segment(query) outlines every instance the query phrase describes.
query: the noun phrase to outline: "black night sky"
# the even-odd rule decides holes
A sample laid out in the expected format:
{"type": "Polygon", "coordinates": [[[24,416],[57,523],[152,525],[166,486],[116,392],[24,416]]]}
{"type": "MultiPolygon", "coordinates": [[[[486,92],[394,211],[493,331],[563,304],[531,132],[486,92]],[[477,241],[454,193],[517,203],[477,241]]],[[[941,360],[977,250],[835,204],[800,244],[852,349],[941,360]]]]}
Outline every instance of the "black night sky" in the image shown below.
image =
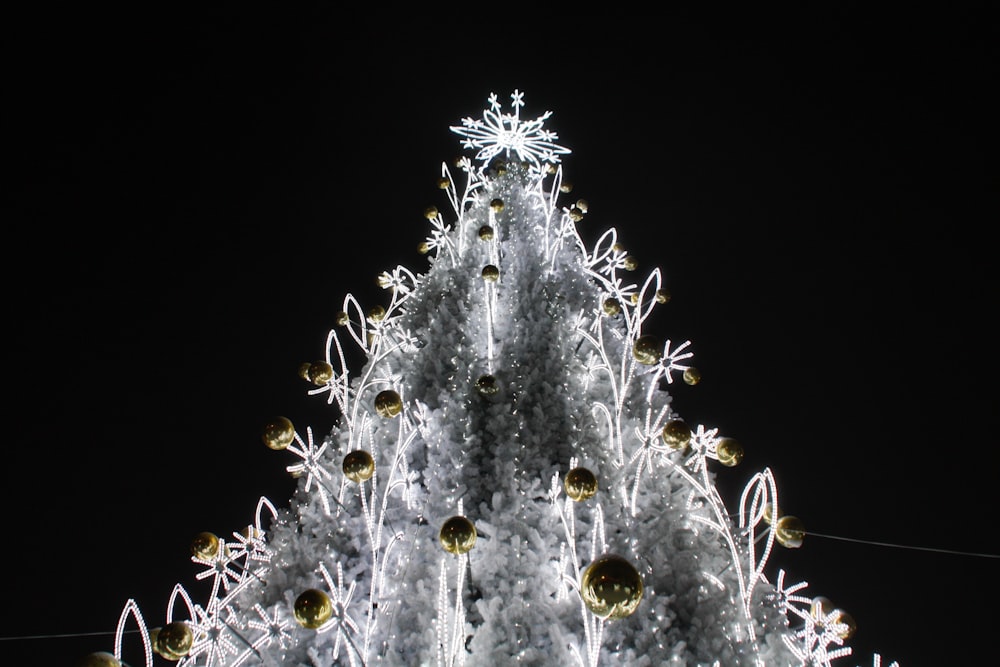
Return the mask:
{"type": "Polygon", "coordinates": [[[4,301],[7,455],[0,484],[8,575],[0,650],[7,664],[67,664],[91,651],[112,650],[112,636],[62,636],[113,631],[126,600],[136,598],[150,626],[160,625],[173,584],[197,587],[187,545],[202,530],[228,535],[250,522],[260,495],[284,505],[292,489],[287,457],[260,444],[260,426],[276,413],[325,435],[337,416],[296,374],[299,364],[319,357],[347,292],[367,305],[384,301],[374,276],[401,264],[419,274],[427,265],[415,247],[429,233],[421,211],[446,202],[435,184],[441,165],[461,152],[450,125],[482,113],[488,95],[525,91],[525,118],[553,111],[548,125],[573,152],[563,160],[566,176],[590,207],[583,225],[593,238],[613,225],[645,271],[659,265],[674,299],[655,316],[658,333],[677,342],[688,340],[704,379],[699,386],[675,385],[675,406],[689,423],[716,427],[743,442],[748,456],[738,468],[720,470],[720,485],[735,502],[743,483],[764,466],[775,472],[783,510],[801,517],[811,534],[801,549],[779,551],[772,562],[850,612],[858,622],[854,656],[834,664],[869,667],[875,650],[904,667],[977,664],[992,652],[1000,559],[869,544],[873,542],[985,554],[1000,554],[994,512],[998,457],[996,195],[995,26],[974,10],[878,15],[841,9],[801,13],[613,18],[563,11],[445,20],[446,5],[390,20],[312,9],[208,3],[189,15],[175,7],[21,11],[4,20],[4,301]]]}

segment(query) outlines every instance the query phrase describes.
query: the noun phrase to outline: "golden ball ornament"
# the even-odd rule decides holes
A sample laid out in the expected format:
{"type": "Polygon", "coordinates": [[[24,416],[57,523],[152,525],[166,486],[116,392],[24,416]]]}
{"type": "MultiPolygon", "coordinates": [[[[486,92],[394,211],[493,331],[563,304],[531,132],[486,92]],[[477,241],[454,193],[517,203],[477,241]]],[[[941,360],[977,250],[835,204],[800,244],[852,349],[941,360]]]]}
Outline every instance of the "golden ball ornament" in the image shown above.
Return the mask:
{"type": "Polygon", "coordinates": [[[602,304],[602,309],[605,315],[612,316],[617,316],[621,311],[621,304],[616,298],[606,298],[602,304]]]}
{"type": "Polygon", "coordinates": [[[775,537],[780,544],[787,548],[798,548],[802,546],[805,535],[805,530],[803,522],[797,517],[789,515],[781,516],[774,524],[775,537]]]}
{"type": "Polygon", "coordinates": [[[578,502],[582,502],[594,496],[598,490],[598,481],[596,475],[591,471],[584,467],[575,467],[568,472],[564,479],[564,487],[567,494],[571,499],[578,502]]]}
{"type": "Polygon", "coordinates": [[[494,282],[498,280],[500,273],[499,268],[494,265],[490,264],[483,267],[481,274],[483,279],[489,282],[494,282]]]}
{"type": "Polygon", "coordinates": [[[493,163],[492,167],[494,171],[497,176],[504,176],[507,172],[507,163],[502,160],[498,160],[493,163]]]}
{"type": "Polygon", "coordinates": [[[446,177],[440,177],[437,181],[437,185],[439,189],[446,189],[450,187],[451,183],[450,179],[446,177]]]}
{"type": "Polygon", "coordinates": [[[642,579],[635,567],[625,559],[616,555],[605,555],[591,563],[582,575],[580,589],[583,600],[589,610],[600,618],[611,619],[623,618],[632,614],[637,608],[642,599],[643,591],[642,579]]]}
{"type": "Polygon", "coordinates": [[[766,524],[771,525],[776,518],[780,516],[780,512],[776,512],[773,507],[772,503],[766,503],[763,508],[763,519],[766,524]]]}
{"type": "Polygon", "coordinates": [[[674,419],[668,421],[664,426],[662,430],[662,437],[666,445],[672,449],[677,450],[685,450],[689,445],[692,435],[690,427],[682,419],[674,419]]]}
{"type": "Polygon", "coordinates": [[[573,184],[569,181],[563,180],[560,185],[559,190],[563,193],[567,193],[571,192],[573,188],[573,184]]]}
{"type": "Polygon", "coordinates": [[[488,225],[482,225],[478,231],[478,235],[481,240],[488,241],[494,239],[494,230],[492,226],[488,225]]]}
{"type": "Polygon", "coordinates": [[[334,376],[334,370],[331,364],[324,360],[315,361],[310,364],[307,372],[309,381],[318,386],[324,386],[330,382],[334,376]]]}
{"type": "Polygon", "coordinates": [[[685,383],[691,386],[697,385],[701,380],[701,373],[697,368],[691,367],[687,367],[683,372],[682,376],[685,383]]]}
{"type": "Polygon", "coordinates": [[[273,450],[284,450],[293,442],[295,434],[294,426],[288,418],[281,416],[276,416],[265,423],[262,432],[262,440],[267,447],[273,450]]]}
{"type": "Polygon", "coordinates": [[[107,652],[94,652],[85,656],[77,663],[77,667],[122,667],[122,663],[112,654],[107,652]]]}
{"type": "Polygon", "coordinates": [[[612,247],[612,250],[617,253],[622,253],[626,252],[626,248],[625,247],[622,243],[618,242],[619,243],[615,243],[612,247]]]}
{"type": "Polygon", "coordinates": [[[378,393],[374,400],[374,407],[378,415],[387,418],[392,418],[397,416],[401,413],[403,406],[399,393],[393,390],[385,390],[378,393]]]}
{"type": "Polygon", "coordinates": [[[457,555],[465,554],[472,549],[477,539],[477,533],[473,522],[464,516],[458,515],[446,520],[442,525],[439,532],[439,540],[442,546],[447,552],[457,555]]]}
{"type": "Polygon", "coordinates": [[[491,210],[495,213],[501,212],[504,208],[504,204],[503,200],[498,198],[491,199],[490,206],[491,210]]]}
{"type": "Polygon", "coordinates": [[[348,326],[350,319],[348,313],[344,311],[341,311],[336,314],[335,318],[335,322],[337,326],[348,326]]]}
{"type": "Polygon", "coordinates": [[[656,291],[655,295],[655,299],[657,303],[661,304],[665,304],[669,302],[671,298],[670,292],[666,288],[661,288],[656,291]]]}
{"type": "Polygon", "coordinates": [[[661,341],[658,337],[651,335],[642,335],[637,338],[633,346],[633,355],[636,361],[645,365],[656,365],[660,361],[663,349],[663,345],[661,341]]]}
{"type": "Polygon", "coordinates": [[[843,610],[837,609],[833,623],[839,626],[836,630],[836,634],[843,640],[850,639],[855,633],[857,629],[857,625],[854,619],[850,614],[843,610]]]}
{"type": "Polygon", "coordinates": [[[342,469],[345,476],[353,482],[360,483],[369,479],[373,476],[375,469],[374,459],[368,451],[359,449],[348,452],[344,457],[342,463],[342,469]]]}
{"type": "Polygon", "coordinates": [[[420,242],[417,247],[417,252],[422,255],[426,254],[430,251],[430,247],[429,243],[425,242],[420,242]]]}
{"type": "Polygon", "coordinates": [[[819,622],[827,615],[834,611],[835,607],[831,600],[824,596],[817,596],[812,599],[810,605],[810,615],[819,622]]]}
{"type": "Polygon", "coordinates": [[[737,465],[744,459],[744,451],[742,446],[736,439],[725,437],[719,440],[716,444],[716,454],[720,463],[728,467],[732,467],[737,465]]]}
{"type": "Polygon", "coordinates": [[[309,381],[308,371],[311,365],[309,362],[304,362],[299,365],[297,372],[297,376],[304,380],[309,381]]]}
{"type": "Polygon", "coordinates": [[[299,595],[295,601],[293,611],[295,619],[299,624],[308,629],[316,629],[324,625],[333,615],[333,605],[329,596],[323,591],[316,589],[308,589],[299,595]]]}
{"type": "Polygon", "coordinates": [[[589,205],[587,201],[583,199],[578,199],[574,207],[578,209],[583,213],[586,214],[589,208],[589,205]]]}
{"type": "Polygon", "coordinates": [[[261,531],[254,526],[248,525],[239,531],[241,536],[248,541],[255,539],[259,539],[261,536],[261,531]]]}
{"type": "Polygon", "coordinates": [[[430,206],[424,209],[424,217],[429,220],[434,220],[439,214],[438,210],[436,206],[430,206]]]}
{"type": "Polygon", "coordinates": [[[190,626],[184,622],[171,622],[159,629],[154,645],[158,654],[167,659],[176,661],[188,655],[192,647],[194,636],[190,626]]]}
{"type": "Polygon", "coordinates": [[[380,305],[376,305],[369,309],[367,316],[370,321],[376,323],[382,321],[386,315],[386,311],[384,307],[380,305]]]}
{"type": "Polygon", "coordinates": [[[634,293],[630,295],[630,303],[633,305],[638,305],[639,301],[639,297],[638,293],[634,293]]]}
{"type": "Polygon", "coordinates": [[[482,396],[493,396],[499,392],[499,386],[495,377],[490,374],[484,374],[478,378],[475,384],[476,389],[482,396]]]}
{"type": "Polygon", "coordinates": [[[161,629],[160,627],[149,628],[148,632],[150,643],[153,651],[158,654],[160,653],[157,645],[158,637],[159,633],[161,629]]]}
{"type": "Polygon", "coordinates": [[[635,257],[631,256],[626,256],[623,260],[623,268],[628,271],[635,271],[638,267],[638,261],[635,257]]]}
{"type": "Polygon", "coordinates": [[[580,208],[573,206],[569,211],[569,216],[573,222],[580,222],[584,216],[584,212],[580,208]]]}
{"type": "Polygon", "coordinates": [[[219,539],[215,534],[206,531],[198,534],[192,541],[190,546],[190,550],[193,556],[206,561],[214,559],[220,551],[221,543],[219,539]]]}

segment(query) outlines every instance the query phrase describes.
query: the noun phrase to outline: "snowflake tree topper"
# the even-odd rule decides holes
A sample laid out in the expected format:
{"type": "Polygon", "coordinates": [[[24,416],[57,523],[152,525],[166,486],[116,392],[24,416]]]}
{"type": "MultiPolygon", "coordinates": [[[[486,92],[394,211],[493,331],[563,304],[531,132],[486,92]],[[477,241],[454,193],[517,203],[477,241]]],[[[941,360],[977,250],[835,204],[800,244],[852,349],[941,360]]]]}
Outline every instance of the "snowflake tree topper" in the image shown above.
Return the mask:
{"type": "Polygon", "coordinates": [[[479,149],[474,159],[486,164],[502,152],[508,159],[513,151],[521,161],[529,163],[533,171],[541,171],[542,162],[555,164],[560,161],[558,156],[570,153],[569,149],[555,143],[557,134],[542,127],[552,112],[548,111],[531,121],[521,121],[520,108],[524,106],[523,93],[516,89],[511,95],[513,113],[501,113],[498,99],[495,93],[491,93],[488,99],[490,108],[483,111],[483,119],[464,118],[461,126],[450,126],[452,131],[465,137],[462,143],[464,148],[479,149]]]}

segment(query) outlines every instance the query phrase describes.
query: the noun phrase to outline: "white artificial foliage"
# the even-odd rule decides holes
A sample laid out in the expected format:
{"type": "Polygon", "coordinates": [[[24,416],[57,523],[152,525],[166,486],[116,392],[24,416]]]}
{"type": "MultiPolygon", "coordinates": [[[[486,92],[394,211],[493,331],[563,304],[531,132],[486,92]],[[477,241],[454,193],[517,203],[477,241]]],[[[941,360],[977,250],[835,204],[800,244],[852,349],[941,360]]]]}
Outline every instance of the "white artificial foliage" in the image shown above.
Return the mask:
{"type": "MultiPolygon", "coordinates": [[[[689,444],[678,450],[664,440],[663,429],[676,415],[666,388],[690,367],[691,343],[654,339],[658,359],[639,361],[632,348],[651,335],[644,327],[663,294],[660,269],[634,281],[632,259],[611,228],[589,248],[576,229],[587,203],[564,203],[561,157],[570,153],[545,126],[550,113],[522,121],[523,94],[515,90],[509,114],[493,94],[481,119],[467,118],[452,129],[476,155],[441,169],[439,182],[451,212],[427,209],[429,270],[419,275],[401,266],[378,275],[390,303],[366,310],[352,294],[343,299],[338,328],[330,332],[325,358],[335,371],[325,384],[309,389],[339,411],[337,426],[318,443],[309,427],[283,453],[299,482],[295,495],[280,510],[266,498],[258,504],[255,520],[210,558],[194,558],[212,584],[208,599],[197,604],[180,584],[169,598],[167,621],[185,621],[193,632],[193,645],[177,666],[262,664],[294,667],[566,665],[597,666],[828,665],[852,652],[843,638],[849,629],[839,612],[812,614],[803,582],[786,587],[784,571],[770,582],[767,561],[777,545],[775,522],[766,513],[779,505],[773,476],[768,469],[752,476],[735,508],[728,508],[715,486],[719,429],[693,424],[689,444]],[[597,616],[582,599],[581,582],[588,564],[605,555],[620,555],[638,571],[644,590],[636,611],[622,618],[597,616]],[[318,628],[307,628],[295,620],[295,599],[309,588],[325,592],[333,612],[318,628]],[[456,514],[474,523],[476,541],[468,553],[452,554],[441,547],[439,527],[456,514]],[[599,480],[596,496],[578,501],[565,496],[563,478],[577,465],[591,470],[599,480]],[[341,466],[345,454],[362,449],[375,460],[374,475],[360,482],[346,478],[341,466]],[[374,397],[386,389],[398,393],[403,409],[391,418],[375,411],[374,397]],[[345,359],[342,337],[360,348],[368,360],[352,378],[345,359]],[[496,392],[481,391],[484,377],[494,379],[496,392]],[[497,280],[484,278],[486,265],[499,269],[497,280]]],[[[147,667],[153,667],[149,630],[133,601],[128,601],[119,623],[114,655],[122,657],[121,634],[133,621],[141,628],[147,667]]]]}

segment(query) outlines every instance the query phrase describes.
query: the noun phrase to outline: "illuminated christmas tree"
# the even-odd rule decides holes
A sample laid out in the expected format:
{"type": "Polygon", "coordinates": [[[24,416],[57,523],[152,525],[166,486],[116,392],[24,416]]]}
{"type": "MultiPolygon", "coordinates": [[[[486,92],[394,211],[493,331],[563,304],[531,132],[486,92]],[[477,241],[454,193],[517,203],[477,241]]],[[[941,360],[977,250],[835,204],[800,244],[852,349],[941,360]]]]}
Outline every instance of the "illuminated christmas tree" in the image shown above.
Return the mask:
{"type": "Polygon", "coordinates": [[[849,655],[854,622],[847,612],[767,567],[773,549],[801,547],[805,526],[781,505],[770,469],[754,474],[735,503],[724,502],[715,475],[743,459],[741,442],[709,425],[689,424],[672,407],[670,388],[700,381],[688,341],[677,343],[650,329],[650,315],[671,300],[659,268],[643,275],[612,227],[588,245],[576,226],[587,217],[588,202],[573,197],[560,160],[570,152],[545,125],[551,114],[522,120],[523,94],[515,90],[508,113],[493,95],[482,115],[452,128],[470,153],[438,174],[440,203],[424,211],[431,231],[418,248],[431,264],[422,275],[400,266],[379,275],[387,303],[364,305],[348,294],[322,356],[299,369],[309,393],[338,411],[337,426],[325,436],[275,416],[261,436],[299,482],[287,504],[261,498],[250,522],[229,535],[199,534],[190,547],[208,596],[198,600],[181,584],[170,593],[164,617],[149,618],[128,600],[120,618],[113,651],[85,657],[88,667],[123,665],[129,651],[143,652],[147,667],[162,658],[180,665],[401,665],[629,665],[828,665],[849,655]],[[346,345],[359,347],[367,360],[355,375],[348,367],[346,345]]]}

